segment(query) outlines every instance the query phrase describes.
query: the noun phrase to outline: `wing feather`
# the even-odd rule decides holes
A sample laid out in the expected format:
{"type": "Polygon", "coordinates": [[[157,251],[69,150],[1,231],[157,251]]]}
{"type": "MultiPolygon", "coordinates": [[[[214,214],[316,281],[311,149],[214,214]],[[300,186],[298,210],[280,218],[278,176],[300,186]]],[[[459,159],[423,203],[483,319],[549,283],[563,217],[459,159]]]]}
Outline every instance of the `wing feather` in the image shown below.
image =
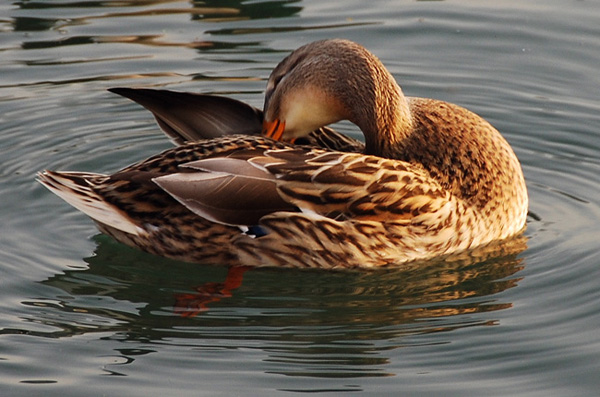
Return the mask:
{"type": "MultiPolygon", "coordinates": [[[[237,100],[231,98],[214,95],[200,94],[150,89],[117,87],[108,90],[134,101],[152,112],[161,130],[177,145],[229,135],[260,135],[262,130],[263,112],[259,109],[237,100]]],[[[328,127],[322,127],[310,133],[308,137],[300,139],[295,143],[305,145],[346,152],[363,152],[365,144],[355,139],[344,135],[328,127]]]]}
{"type": "Polygon", "coordinates": [[[351,153],[331,152],[319,150],[283,149],[285,150],[270,150],[266,154],[275,160],[270,164],[263,161],[262,166],[276,177],[278,191],[283,199],[296,206],[301,210],[336,218],[342,215],[346,219],[383,221],[395,219],[404,220],[420,215],[427,217],[432,213],[441,210],[451,198],[448,192],[423,169],[416,165],[377,157],[351,153]]]}
{"type": "Polygon", "coordinates": [[[175,143],[179,145],[189,142],[235,134],[260,135],[262,128],[262,111],[254,107],[234,99],[220,96],[179,92],[164,90],[124,88],[111,88],[109,91],[126,97],[138,103],[152,112],[159,126],[175,143]]]}
{"type": "Polygon", "coordinates": [[[46,187],[55,194],[96,221],[133,235],[142,235],[146,233],[134,220],[123,211],[109,202],[94,190],[94,183],[89,182],[100,179],[107,178],[106,175],[90,173],[76,172],[57,172],[46,170],[38,174],[38,180],[46,187]]]}
{"type": "Polygon", "coordinates": [[[215,158],[196,161],[192,163],[184,164],[181,168],[191,168],[202,171],[176,173],[154,178],[154,182],[188,209],[205,219],[227,225],[257,225],[262,217],[273,212],[286,211],[297,211],[297,207],[282,198],[277,190],[275,177],[271,174],[256,167],[244,160],[232,158],[215,158]]]}

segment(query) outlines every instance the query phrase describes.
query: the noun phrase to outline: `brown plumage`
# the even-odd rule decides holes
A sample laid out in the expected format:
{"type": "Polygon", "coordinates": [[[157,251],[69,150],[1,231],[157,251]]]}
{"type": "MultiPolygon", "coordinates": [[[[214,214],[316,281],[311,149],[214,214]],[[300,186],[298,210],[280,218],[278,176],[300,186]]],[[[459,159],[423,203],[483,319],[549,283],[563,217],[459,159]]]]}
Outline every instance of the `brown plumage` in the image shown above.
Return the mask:
{"type": "Polygon", "coordinates": [[[442,101],[405,97],[393,78],[376,57],[357,44],[342,40],[326,40],[305,45],[292,53],[274,69],[267,86],[264,112],[231,99],[164,91],[123,89],[112,90],[136,101],[153,112],[160,126],[179,146],[109,175],[45,171],[38,176],[44,185],[95,220],[101,230],[120,241],[156,254],[189,261],[261,266],[330,267],[376,267],[444,255],[469,249],[517,234],[524,228],[527,210],[527,193],[520,165],[508,143],[489,123],[466,109],[442,101]],[[364,133],[366,146],[323,126],[342,119],[353,121],[364,133]],[[295,144],[259,137],[262,125],[264,133],[295,144]]]}

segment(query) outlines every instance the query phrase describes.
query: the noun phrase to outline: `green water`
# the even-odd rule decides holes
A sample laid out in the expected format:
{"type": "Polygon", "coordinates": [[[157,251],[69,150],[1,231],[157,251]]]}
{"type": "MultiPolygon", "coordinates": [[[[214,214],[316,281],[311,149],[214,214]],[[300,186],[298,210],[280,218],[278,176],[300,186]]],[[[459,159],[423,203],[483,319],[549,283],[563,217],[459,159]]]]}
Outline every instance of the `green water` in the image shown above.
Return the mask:
{"type": "MultiPolygon", "coordinates": [[[[302,393],[392,395],[595,396],[600,388],[600,262],[598,258],[600,231],[600,3],[596,1],[347,1],[226,1],[17,1],[0,3],[0,318],[0,396],[294,395],[302,393]],[[484,116],[504,134],[522,162],[531,200],[525,244],[513,253],[473,260],[439,261],[379,272],[336,272],[263,269],[246,272],[240,285],[224,292],[227,269],[171,261],[129,249],[98,233],[91,222],[34,181],[36,171],[44,168],[110,172],[171,146],[144,109],[105,90],[117,86],[142,86],[227,95],[261,108],[266,77],[281,58],[303,43],[329,37],[343,37],[360,42],[380,57],[410,96],[432,97],[460,104],[484,116]],[[182,316],[182,301],[210,283],[219,292],[196,316],[182,316]]],[[[358,138],[355,127],[343,123],[340,129],[358,138]]]]}

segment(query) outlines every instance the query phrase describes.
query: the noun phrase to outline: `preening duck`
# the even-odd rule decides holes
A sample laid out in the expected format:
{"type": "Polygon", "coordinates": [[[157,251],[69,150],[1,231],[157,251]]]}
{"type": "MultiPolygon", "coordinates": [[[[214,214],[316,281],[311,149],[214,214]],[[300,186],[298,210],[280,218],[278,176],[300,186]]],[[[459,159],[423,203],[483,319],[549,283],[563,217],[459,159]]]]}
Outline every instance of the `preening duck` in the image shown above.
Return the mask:
{"type": "Polygon", "coordinates": [[[121,88],[110,90],[131,99],[152,111],[161,128],[178,146],[108,175],[83,172],[42,171],[38,179],[50,190],[92,218],[101,231],[126,244],[159,255],[192,262],[234,265],[330,268],[370,268],[404,263],[463,251],[518,234],[525,228],[528,198],[522,170],[516,155],[501,134],[481,117],[457,105],[431,99],[407,97],[378,58],[357,43],[338,39],[313,42],[294,51],[273,70],[267,84],[264,112],[230,98],[156,90],[121,88]],[[345,119],[357,125],[364,135],[365,145],[324,126],[345,119]]]}

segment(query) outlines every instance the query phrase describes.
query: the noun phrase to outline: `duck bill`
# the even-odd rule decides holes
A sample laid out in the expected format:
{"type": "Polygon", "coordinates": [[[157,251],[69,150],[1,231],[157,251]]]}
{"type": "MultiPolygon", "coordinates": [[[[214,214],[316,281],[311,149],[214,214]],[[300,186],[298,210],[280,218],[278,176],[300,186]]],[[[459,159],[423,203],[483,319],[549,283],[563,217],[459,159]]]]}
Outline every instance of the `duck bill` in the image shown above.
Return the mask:
{"type": "Polygon", "coordinates": [[[271,138],[275,140],[280,141],[283,135],[285,128],[285,122],[278,119],[271,121],[264,121],[263,123],[262,134],[267,137],[271,138]]]}

